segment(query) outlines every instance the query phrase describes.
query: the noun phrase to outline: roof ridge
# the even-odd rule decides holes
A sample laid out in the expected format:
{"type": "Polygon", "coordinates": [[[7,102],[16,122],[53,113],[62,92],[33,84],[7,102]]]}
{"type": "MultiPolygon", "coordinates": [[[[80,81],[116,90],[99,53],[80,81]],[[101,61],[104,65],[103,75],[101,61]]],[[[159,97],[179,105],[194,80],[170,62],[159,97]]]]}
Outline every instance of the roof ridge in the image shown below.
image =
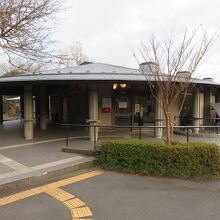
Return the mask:
{"type": "MultiPolygon", "coordinates": [[[[95,62],[90,64],[99,64],[106,65],[114,67],[126,68],[126,69],[139,70],[136,68],[128,67],[120,65],[111,64],[99,62],[95,62]]],[[[89,63],[88,65],[90,65],[89,63]]]]}

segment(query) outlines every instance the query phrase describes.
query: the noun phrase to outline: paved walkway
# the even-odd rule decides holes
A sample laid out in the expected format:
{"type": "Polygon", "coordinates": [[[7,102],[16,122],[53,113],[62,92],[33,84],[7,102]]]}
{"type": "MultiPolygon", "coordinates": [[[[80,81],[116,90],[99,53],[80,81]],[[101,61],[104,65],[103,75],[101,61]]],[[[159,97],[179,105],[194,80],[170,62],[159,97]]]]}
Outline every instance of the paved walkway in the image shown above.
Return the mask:
{"type": "MultiPolygon", "coordinates": [[[[23,126],[21,122],[17,121],[5,122],[0,128],[0,185],[26,177],[30,175],[39,175],[44,172],[47,172],[62,167],[66,167],[75,164],[95,159],[92,157],[86,157],[81,155],[62,152],[62,149],[65,145],[65,129],[61,128],[56,128],[50,127],[45,131],[35,128],[35,135],[34,139],[28,141],[23,138],[23,126]]],[[[79,131],[71,130],[69,133],[70,137],[69,144],[70,147],[78,149],[84,149],[89,150],[94,149],[94,144],[88,140],[88,131],[79,131]]],[[[118,131],[104,132],[100,132],[99,137],[99,143],[107,139],[113,139],[120,138],[128,139],[130,138],[139,139],[139,135],[138,131],[122,130],[118,131]]],[[[190,137],[191,141],[203,141],[220,144],[220,138],[200,138],[190,137]]],[[[152,130],[149,130],[142,133],[142,140],[151,140],[164,141],[160,139],[154,139],[152,130]]],[[[186,141],[186,137],[178,135],[175,135],[175,140],[182,141],[186,141]]]]}
{"type": "Polygon", "coordinates": [[[41,144],[30,145],[26,145],[23,147],[4,149],[0,149],[0,185],[28,178],[33,176],[42,175],[46,173],[64,168],[67,168],[76,165],[88,162],[95,159],[92,157],[88,157],[76,154],[70,154],[62,152],[62,141],[58,141],[54,142],[41,144]]]}
{"type": "MultiPolygon", "coordinates": [[[[88,157],[77,154],[70,154],[61,151],[65,143],[65,133],[63,129],[57,128],[49,129],[46,131],[41,131],[36,128],[35,136],[34,140],[28,141],[23,138],[21,134],[23,129],[22,124],[18,121],[12,121],[10,122],[6,122],[0,129],[0,185],[1,185],[23,179],[33,176],[39,175],[56,170],[80,164],[94,160],[94,157],[88,157]]],[[[78,139],[77,135],[75,138],[78,139]]]]}

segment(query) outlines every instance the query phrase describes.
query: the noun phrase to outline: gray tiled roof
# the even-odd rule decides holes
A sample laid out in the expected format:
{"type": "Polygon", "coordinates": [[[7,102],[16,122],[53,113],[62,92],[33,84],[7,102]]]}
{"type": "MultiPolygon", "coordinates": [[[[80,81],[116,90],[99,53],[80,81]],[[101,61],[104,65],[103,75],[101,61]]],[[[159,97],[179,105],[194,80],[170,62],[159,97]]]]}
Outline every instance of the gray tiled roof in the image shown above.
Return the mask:
{"type": "Polygon", "coordinates": [[[101,63],[87,63],[89,64],[85,64],[73,67],[65,68],[60,68],[49,70],[40,73],[43,74],[65,74],[74,73],[72,74],[79,73],[106,73],[110,74],[114,73],[121,74],[126,73],[139,74],[140,72],[136,69],[119,66],[101,63]]]}
{"type": "MultiPolygon", "coordinates": [[[[87,63],[89,64],[81,65],[76,67],[64,68],[59,68],[43,71],[37,74],[25,74],[17,76],[4,77],[0,77],[0,83],[7,82],[21,82],[52,81],[108,81],[127,81],[142,82],[147,80],[151,80],[151,77],[146,77],[137,69],[113,65],[100,63],[87,63]]],[[[214,85],[220,85],[219,83],[210,80],[194,79],[193,81],[196,83],[214,85]]]]}

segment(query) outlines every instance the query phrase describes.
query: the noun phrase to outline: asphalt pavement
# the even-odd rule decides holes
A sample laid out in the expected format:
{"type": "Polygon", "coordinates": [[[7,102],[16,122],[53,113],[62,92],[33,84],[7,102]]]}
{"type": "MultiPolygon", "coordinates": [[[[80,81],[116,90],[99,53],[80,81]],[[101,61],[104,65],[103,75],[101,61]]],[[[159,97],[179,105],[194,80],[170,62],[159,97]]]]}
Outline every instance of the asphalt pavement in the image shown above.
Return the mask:
{"type": "MultiPolygon", "coordinates": [[[[37,187],[43,187],[45,193],[40,193],[17,201],[11,202],[13,198],[7,204],[0,206],[0,219],[9,220],[41,220],[45,219],[58,220],[74,219],[75,211],[88,208],[93,214],[89,216],[88,212],[76,219],[83,219],[112,220],[118,219],[123,220],[145,219],[154,220],[218,220],[220,215],[220,180],[215,180],[195,182],[188,180],[172,179],[123,174],[116,172],[104,171],[96,170],[86,170],[75,172],[70,175],[65,176],[48,180],[37,187]],[[66,205],[77,198],[82,204],[71,208],[66,205]],[[67,194],[66,198],[58,196],[57,189],[58,186],[63,194],[67,194]],[[48,191],[51,186],[54,192],[48,191]]],[[[0,197],[5,198],[10,195],[14,195],[22,190],[0,195],[0,197]]],[[[33,184],[29,189],[36,187],[33,184]]],[[[8,199],[2,200],[0,199],[0,203],[8,199]]]]}

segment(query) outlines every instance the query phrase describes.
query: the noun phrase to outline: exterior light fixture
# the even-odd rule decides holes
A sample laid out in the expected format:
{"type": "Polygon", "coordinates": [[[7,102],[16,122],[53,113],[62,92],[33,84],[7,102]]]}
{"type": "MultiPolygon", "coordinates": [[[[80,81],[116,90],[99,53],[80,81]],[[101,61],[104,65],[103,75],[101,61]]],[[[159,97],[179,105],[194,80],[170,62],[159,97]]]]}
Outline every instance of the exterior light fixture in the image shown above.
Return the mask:
{"type": "Polygon", "coordinates": [[[113,84],[113,88],[114,90],[117,89],[118,85],[119,84],[113,84]]]}
{"type": "Polygon", "coordinates": [[[122,88],[126,88],[127,86],[127,84],[120,84],[121,89],[122,88]]]}

